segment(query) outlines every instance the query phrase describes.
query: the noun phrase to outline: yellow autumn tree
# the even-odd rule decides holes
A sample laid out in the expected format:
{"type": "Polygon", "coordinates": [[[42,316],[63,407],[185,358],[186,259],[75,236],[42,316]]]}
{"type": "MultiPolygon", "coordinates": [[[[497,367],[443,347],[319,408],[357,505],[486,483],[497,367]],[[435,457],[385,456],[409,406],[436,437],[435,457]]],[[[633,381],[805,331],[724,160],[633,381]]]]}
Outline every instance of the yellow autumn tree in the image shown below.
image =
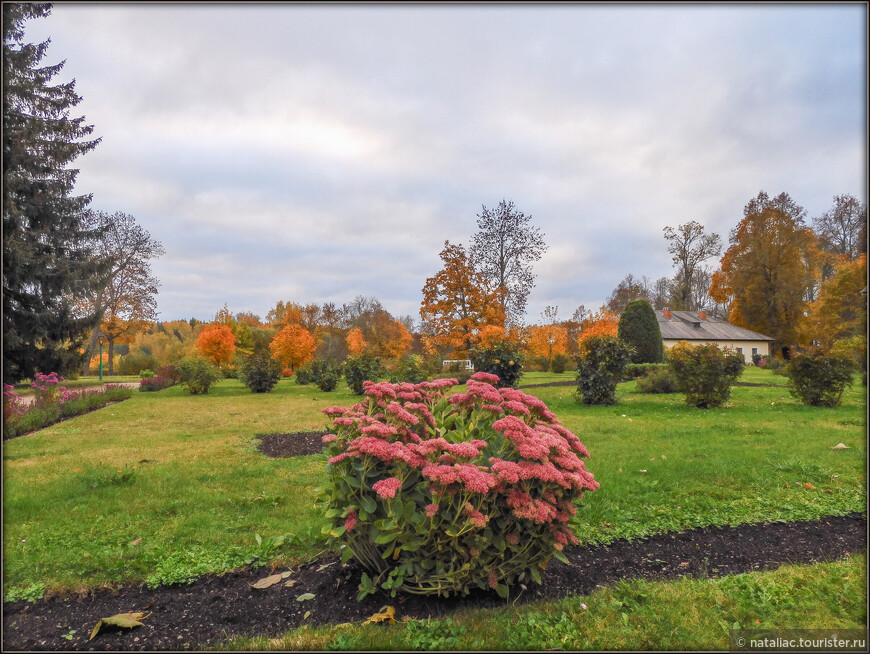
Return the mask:
{"type": "Polygon", "coordinates": [[[862,254],[852,261],[843,258],[833,265],[833,275],[822,284],[817,299],[809,305],[809,310],[802,322],[801,328],[802,344],[806,345],[815,342],[828,350],[836,341],[865,333],[867,328],[867,297],[862,291],[866,288],[867,270],[867,254],[862,254]]]}
{"type": "Polygon", "coordinates": [[[534,325],[528,328],[528,338],[526,348],[528,353],[533,356],[540,357],[550,360],[555,356],[561,354],[566,354],[568,350],[568,332],[566,328],[559,324],[552,324],[548,325],[534,325]]]}

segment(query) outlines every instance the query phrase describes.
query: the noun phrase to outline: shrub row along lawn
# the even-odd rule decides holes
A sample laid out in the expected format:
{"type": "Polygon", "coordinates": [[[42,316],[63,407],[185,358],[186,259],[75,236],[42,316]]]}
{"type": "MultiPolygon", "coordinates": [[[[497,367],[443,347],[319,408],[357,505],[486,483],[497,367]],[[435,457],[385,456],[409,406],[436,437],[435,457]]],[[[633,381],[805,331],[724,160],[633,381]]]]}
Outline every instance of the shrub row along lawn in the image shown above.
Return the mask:
{"type": "MultiPolygon", "coordinates": [[[[283,379],[270,394],[252,394],[237,380],[223,380],[205,396],[189,396],[179,386],[155,393],[136,393],[130,400],[4,443],[4,587],[6,600],[127,583],[165,584],[232,569],[258,560],[292,565],[311,558],[325,547],[320,535],[323,520],[314,508],[314,489],[322,483],[325,458],[318,456],[271,460],[256,451],[256,435],[321,430],[328,422],[320,410],[333,405],[349,406],[358,400],[342,382],[332,394],[283,379]]],[[[785,379],[765,370],[748,368],[740,380],[769,386],[736,386],[726,407],[705,411],[686,406],[681,395],[649,395],[638,392],[635,381],[619,384],[615,407],[582,407],[573,397],[574,387],[557,386],[532,389],[590,449],[587,467],[601,483],[601,489],[585,495],[573,524],[582,542],[599,543],[700,526],[779,520],[789,521],[865,511],[866,389],[858,384],[845,393],[842,408],[806,408],[788,394],[785,379]],[[842,441],[849,449],[830,449],[842,441]]],[[[520,385],[572,379],[573,374],[525,374],[520,385]]]]}

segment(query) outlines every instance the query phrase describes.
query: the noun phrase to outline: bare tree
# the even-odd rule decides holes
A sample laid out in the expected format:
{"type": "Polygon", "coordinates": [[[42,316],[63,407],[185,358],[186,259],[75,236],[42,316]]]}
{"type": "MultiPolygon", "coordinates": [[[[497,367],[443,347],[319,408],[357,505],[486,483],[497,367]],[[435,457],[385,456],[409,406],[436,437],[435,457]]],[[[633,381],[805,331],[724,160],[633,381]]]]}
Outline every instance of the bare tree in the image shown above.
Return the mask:
{"type": "Polygon", "coordinates": [[[693,300],[692,285],[698,267],[706,260],[720,255],[722,246],[721,239],[718,234],[704,234],[704,227],[696,221],[691,221],[685,224],[678,226],[676,230],[668,226],[663,229],[665,238],[669,242],[668,250],[672,255],[673,263],[678,267],[671,295],[671,308],[683,310],[698,310],[693,300]]]}
{"type": "Polygon", "coordinates": [[[662,310],[665,306],[669,306],[671,292],[672,280],[667,277],[659,277],[651,286],[651,303],[656,310],[662,310]]]}
{"type": "Polygon", "coordinates": [[[530,224],[532,218],[517,210],[512,202],[503,201],[492,211],[483,206],[477,220],[478,232],[474,237],[470,251],[475,266],[494,286],[502,291],[502,307],[508,322],[512,324],[522,324],[528,296],[534,285],[535,276],[532,271],[532,264],[539,260],[547,249],[542,231],[530,224]]]}
{"type": "Polygon", "coordinates": [[[88,298],[88,303],[102,315],[102,322],[91,333],[82,373],[86,374],[99,337],[105,337],[109,346],[108,358],[109,374],[113,374],[113,348],[115,343],[127,342],[150,321],[156,318],[156,298],[159,281],[151,275],[150,260],[164,254],[163,246],[138,224],[132,216],[119,212],[110,215],[103,212],[92,212],[87,219],[102,235],[96,247],[101,258],[111,261],[111,267],[106,282],[88,298]]]}
{"type": "MultiPolygon", "coordinates": [[[[845,256],[850,260],[854,260],[862,253],[866,252],[866,241],[867,237],[866,228],[867,219],[866,206],[862,204],[854,197],[850,195],[839,195],[834,197],[832,208],[813,220],[813,226],[822,250],[831,254],[845,256]]],[[[831,261],[825,263],[822,273],[823,279],[829,278],[833,273],[833,266],[831,261]]]]}
{"type": "Polygon", "coordinates": [[[636,278],[632,274],[628,274],[617,286],[612,292],[609,297],[606,304],[607,308],[618,313],[623,311],[626,306],[630,301],[638,299],[644,299],[648,301],[652,304],[651,291],[649,287],[649,281],[646,277],[636,278]]]}

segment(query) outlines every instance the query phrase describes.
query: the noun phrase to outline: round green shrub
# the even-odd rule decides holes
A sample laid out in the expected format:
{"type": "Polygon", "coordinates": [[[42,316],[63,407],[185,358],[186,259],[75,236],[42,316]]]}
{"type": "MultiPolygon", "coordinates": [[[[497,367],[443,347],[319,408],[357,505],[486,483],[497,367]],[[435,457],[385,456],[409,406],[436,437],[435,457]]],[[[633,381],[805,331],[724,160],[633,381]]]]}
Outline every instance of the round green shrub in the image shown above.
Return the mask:
{"type": "Polygon", "coordinates": [[[207,359],[200,355],[194,355],[182,359],[178,364],[178,368],[180,372],[180,383],[186,386],[189,393],[193,395],[202,394],[207,394],[211,386],[223,377],[222,372],[207,359]]]}
{"type": "Polygon", "coordinates": [[[348,385],[354,394],[359,395],[363,395],[363,385],[365,381],[377,381],[386,372],[382,363],[377,357],[369,354],[363,354],[356,357],[348,357],[343,364],[344,375],[348,385]]]}
{"type": "Polygon", "coordinates": [[[786,368],[790,393],[804,404],[811,406],[834,407],[839,406],[845,388],[852,385],[852,375],[856,368],[855,362],[846,356],[838,354],[827,354],[819,350],[812,350],[792,358],[786,368]]]}
{"type": "Polygon", "coordinates": [[[649,363],[658,363],[663,361],[663,342],[659,325],[654,310],[647,300],[638,299],[629,302],[620,317],[617,333],[618,338],[634,348],[631,360],[634,364],[649,363]]]}
{"type": "Polygon", "coordinates": [[[575,394],[576,399],[586,405],[612,405],[616,403],[616,387],[633,352],[633,348],[617,338],[609,335],[600,335],[587,338],[581,343],[577,375],[578,390],[575,394]]]}
{"type": "Polygon", "coordinates": [[[295,380],[298,385],[307,385],[313,382],[312,361],[296,369],[295,374],[295,380]]]}
{"type": "Polygon", "coordinates": [[[417,384],[365,383],[366,400],[351,407],[333,407],[323,411],[334,419],[332,433],[323,437],[328,457],[326,486],[319,499],[330,525],[323,531],[338,541],[344,561],[354,558],[364,567],[360,598],[379,589],[429,595],[466,594],[473,589],[492,589],[505,598],[513,584],[541,581],[541,573],[552,556],[565,561],[563,546],[577,542],[569,523],[582,492],[600,487],[580,460],[589,454],[576,436],[564,427],[542,401],[513,388],[495,388],[496,376],[478,372],[469,380],[467,392],[446,397],[445,392],[456,383],[452,378],[417,384]]]}
{"type": "Polygon", "coordinates": [[[139,372],[140,379],[141,378],[152,378],[156,376],[154,372],[152,370],[148,369],[144,369],[139,372]]]}
{"type": "Polygon", "coordinates": [[[429,375],[428,368],[425,361],[421,356],[412,354],[403,358],[399,368],[390,378],[390,383],[409,383],[416,384],[427,380],[429,375]]]}
{"type": "Polygon", "coordinates": [[[324,392],[332,392],[337,386],[338,382],[341,377],[341,367],[334,361],[330,359],[317,359],[311,362],[311,380],[324,392]]]}
{"type": "Polygon", "coordinates": [[[498,377],[496,384],[499,388],[517,386],[522,375],[523,356],[520,350],[519,345],[508,339],[499,340],[493,347],[484,349],[480,348],[472,351],[472,362],[475,372],[483,372],[498,377]]]}
{"type": "Polygon", "coordinates": [[[282,365],[270,356],[269,352],[259,352],[246,358],[239,368],[239,378],[253,393],[261,393],[270,392],[278,382],[281,376],[282,365]]]}
{"type": "Polygon", "coordinates": [[[715,344],[704,344],[693,346],[686,341],[681,341],[670,349],[668,355],[668,366],[676,381],[678,391],[684,393],[687,403],[698,408],[712,408],[720,406],[730,397],[731,386],[742,373],[745,365],[743,355],[729,348],[721,348],[715,344]]]}

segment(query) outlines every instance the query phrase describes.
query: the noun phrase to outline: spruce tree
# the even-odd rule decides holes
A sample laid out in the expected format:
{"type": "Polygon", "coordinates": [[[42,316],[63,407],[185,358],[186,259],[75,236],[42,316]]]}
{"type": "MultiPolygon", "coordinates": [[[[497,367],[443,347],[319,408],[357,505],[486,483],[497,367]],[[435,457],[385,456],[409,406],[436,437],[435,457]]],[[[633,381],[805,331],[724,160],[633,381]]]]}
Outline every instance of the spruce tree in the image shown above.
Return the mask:
{"type": "Polygon", "coordinates": [[[3,378],[8,383],[33,376],[34,371],[63,373],[74,370],[81,360],[80,348],[89,331],[99,322],[100,316],[83,301],[87,290],[105,274],[108,266],[96,256],[93,248],[97,232],[88,225],[86,214],[91,195],[72,195],[78,171],[67,167],[77,157],[93,149],[101,139],[86,140],[94,128],[84,124],[84,117],[70,118],[70,109],[82,101],[75,91],[75,82],[51,85],[64,64],[40,66],[50,41],[37,44],[24,43],[24,21],[49,15],[51,4],[3,3],[3,337],[4,341],[3,378]]]}
{"type": "Polygon", "coordinates": [[[632,363],[660,363],[663,359],[663,343],[661,333],[655,313],[648,301],[641,299],[629,301],[619,320],[617,332],[619,339],[634,347],[635,351],[632,357],[632,363]]]}

